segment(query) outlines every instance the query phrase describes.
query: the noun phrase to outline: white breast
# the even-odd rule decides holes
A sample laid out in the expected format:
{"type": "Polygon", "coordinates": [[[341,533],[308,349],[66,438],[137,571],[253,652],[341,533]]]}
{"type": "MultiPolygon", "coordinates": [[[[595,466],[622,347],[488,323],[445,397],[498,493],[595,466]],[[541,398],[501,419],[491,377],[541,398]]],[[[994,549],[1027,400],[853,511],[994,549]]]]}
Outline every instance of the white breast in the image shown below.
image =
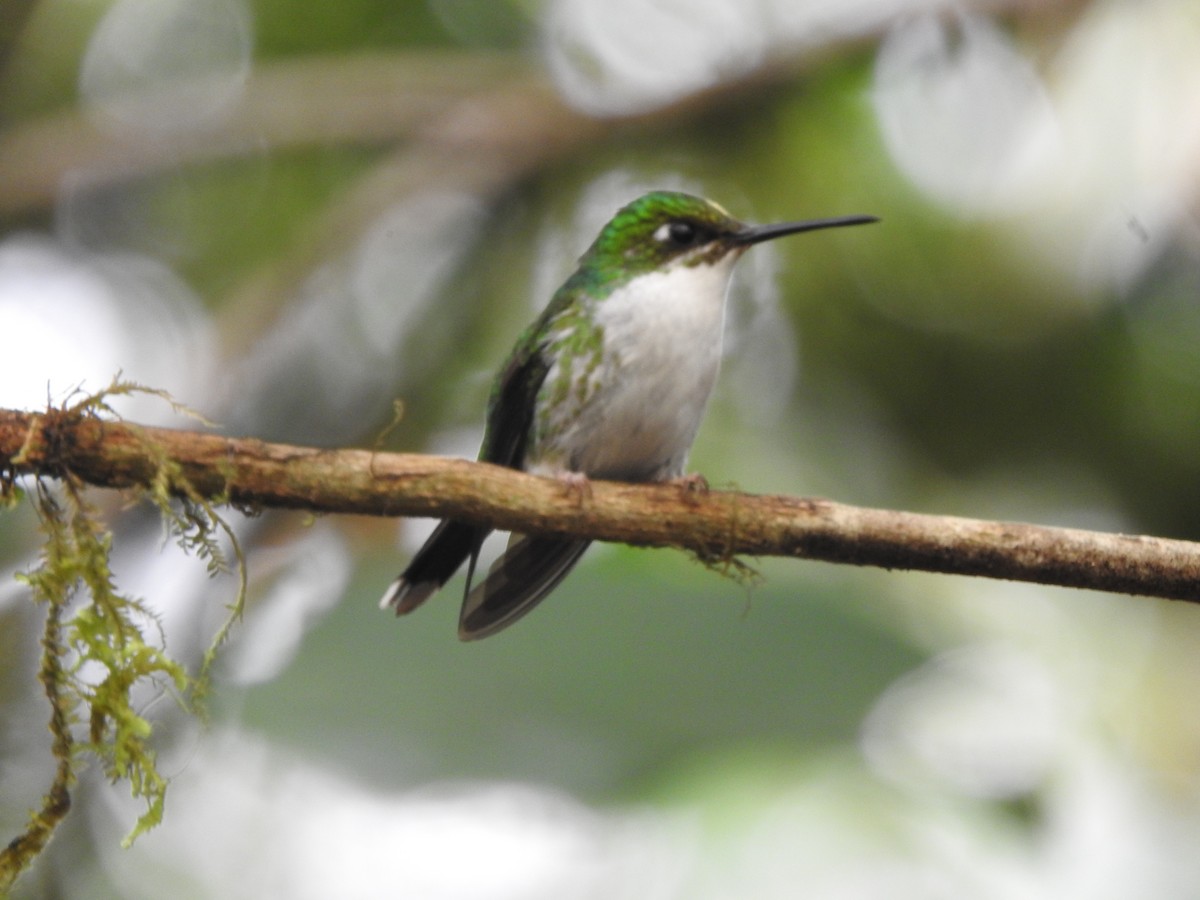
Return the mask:
{"type": "MultiPolygon", "coordinates": [[[[719,371],[726,294],[736,255],[732,254],[713,265],[679,265],[634,279],[595,305],[595,319],[603,334],[603,355],[584,403],[566,411],[543,446],[535,446],[526,466],[533,472],[579,471],[594,477],[633,481],[658,480],[683,475],[687,457],[719,371]]],[[[558,372],[556,362],[545,381],[551,385],[558,372]]]]}

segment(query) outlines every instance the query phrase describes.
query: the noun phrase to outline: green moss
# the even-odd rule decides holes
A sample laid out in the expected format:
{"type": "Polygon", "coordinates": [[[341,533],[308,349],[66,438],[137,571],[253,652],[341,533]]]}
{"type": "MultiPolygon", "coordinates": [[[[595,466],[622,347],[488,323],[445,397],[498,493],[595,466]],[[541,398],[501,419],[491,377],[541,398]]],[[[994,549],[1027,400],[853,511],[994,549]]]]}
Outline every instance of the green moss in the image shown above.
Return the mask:
{"type": "MultiPolygon", "coordinates": [[[[144,445],[156,462],[154,479],[141,496],[161,509],[165,526],[183,548],[205,561],[211,574],[230,568],[216,540],[220,529],[232,539],[242,584],[195,677],[168,653],[159,622],[143,601],[120,592],[110,568],[113,535],[95,507],[86,500],[82,483],[64,468],[55,486],[39,478],[31,499],[45,539],[39,565],[17,577],[29,587],[34,601],[47,606],[39,677],[49,700],[55,774],[40,808],[32,812],[27,827],[0,852],[0,897],[40,854],[70,809],[70,792],[80,768],[89,757],[98,761],[111,781],[127,780],[133,796],[143,801],[146,807],[123,842],[124,847],[162,820],[168,781],[157,769],[153,725],[131,705],[134,688],[147,682],[157,684],[193,714],[201,715],[212,659],[242,611],[246,579],[241,552],[228,526],[182,477],[178,468],[147,438],[144,445]],[[68,619],[68,608],[81,588],[91,600],[68,619]]],[[[117,380],[106,389],[52,413],[55,421],[113,413],[108,399],[130,393],[164,394],[117,380]]],[[[32,435],[15,463],[35,454],[51,454],[52,444],[44,429],[32,435]]],[[[9,507],[16,492],[10,477],[1,486],[9,507]]]]}

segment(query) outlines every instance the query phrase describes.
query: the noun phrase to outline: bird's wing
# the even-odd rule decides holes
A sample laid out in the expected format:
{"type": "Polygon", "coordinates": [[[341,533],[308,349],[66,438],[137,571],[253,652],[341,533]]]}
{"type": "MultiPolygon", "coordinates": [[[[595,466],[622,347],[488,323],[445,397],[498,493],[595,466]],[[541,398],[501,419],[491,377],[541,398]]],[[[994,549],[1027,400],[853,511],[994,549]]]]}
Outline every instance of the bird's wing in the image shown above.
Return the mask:
{"type": "MultiPolygon", "coordinates": [[[[491,567],[484,581],[471,590],[469,578],[460,616],[459,637],[465,640],[482,638],[503,629],[529,611],[557,585],[578,560],[589,543],[515,534],[510,537],[506,551],[491,567]]],[[[496,380],[489,404],[487,428],[479,459],[519,469],[523,467],[534,423],[537,395],[550,368],[544,347],[535,337],[544,333],[543,322],[538,322],[523,336],[513,355],[496,380]]]]}
{"type": "MultiPolygon", "coordinates": [[[[479,459],[519,469],[524,457],[538,390],[549,368],[542,355],[540,346],[527,334],[519,342],[512,356],[496,380],[489,403],[486,431],[479,459]]],[[[479,550],[490,529],[451,520],[441,522],[404,571],[389,587],[381,601],[381,608],[393,607],[398,615],[410,612],[439,590],[461,565],[469,559],[472,573],[479,550]]],[[[471,579],[469,574],[466,587],[469,593],[471,579]]]]}
{"type": "Polygon", "coordinates": [[[480,460],[517,469],[522,469],[529,440],[534,424],[537,396],[550,368],[550,362],[546,356],[544,344],[537,339],[535,330],[531,329],[521,336],[513,353],[495,380],[489,400],[485,433],[479,455],[480,460]]]}

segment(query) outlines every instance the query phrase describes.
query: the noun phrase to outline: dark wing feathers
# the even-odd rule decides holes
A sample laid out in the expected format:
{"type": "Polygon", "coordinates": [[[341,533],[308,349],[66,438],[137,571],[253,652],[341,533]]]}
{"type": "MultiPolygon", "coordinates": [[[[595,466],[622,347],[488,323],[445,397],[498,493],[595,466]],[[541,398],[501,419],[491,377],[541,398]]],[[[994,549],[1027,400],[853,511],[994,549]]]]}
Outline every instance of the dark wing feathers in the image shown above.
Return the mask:
{"type": "Polygon", "coordinates": [[[480,460],[521,470],[534,422],[537,395],[550,368],[541,346],[523,337],[512,357],[496,379],[489,402],[485,434],[479,456],[480,460]]]}
{"type": "MultiPolygon", "coordinates": [[[[489,403],[485,435],[479,456],[481,460],[518,469],[522,467],[533,422],[537,393],[549,369],[541,347],[533,340],[531,331],[522,337],[515,352],[496,380],[489,403]]],[[[439,590],[463,563],[470,560],[472,570],[480,548],[490,529],[451,520],[441,522],[404,571],[391,585],[381,601],[381,608],[393,607],[398,615],[410,612],[439,590]]],[[[531,601],[524,602],[530,607],[556,585],[565,573],[565,569],[531,601]]],[[[510,615],[502,625],[489,622],[489,634],[518,617],[510,615]]],[[[469,576],[466,596],[472,595],[469,576]]],[[[570,560],[571,565],[582,552],[582,548],[570,560]]]]}

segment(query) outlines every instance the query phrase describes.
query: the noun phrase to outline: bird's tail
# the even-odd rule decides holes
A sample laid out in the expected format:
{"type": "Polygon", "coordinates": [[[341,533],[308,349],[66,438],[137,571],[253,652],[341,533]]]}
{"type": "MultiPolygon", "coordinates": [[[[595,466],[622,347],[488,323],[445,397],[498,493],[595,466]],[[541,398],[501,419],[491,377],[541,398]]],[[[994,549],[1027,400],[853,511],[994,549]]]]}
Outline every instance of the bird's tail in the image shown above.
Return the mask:
{"type": "Polygon", "coordinates": [[[398,615],[410,612],[419,606],[442,586],[469,557],[473,562],[489,529],[449,520],[440,523],[403,572],[388,588],[380,603],[381,608],[393,607],[398,615]]]}
{"type": "Polygon", "coordinates": [[[506,550],[489,569],[486,578],[466,595],[460,616],[459,637],[463,640],[474,640],[489,636],[510,625],[528,612],[558,585],[583,554],[590,542],[513,534],[506,550]]]}

